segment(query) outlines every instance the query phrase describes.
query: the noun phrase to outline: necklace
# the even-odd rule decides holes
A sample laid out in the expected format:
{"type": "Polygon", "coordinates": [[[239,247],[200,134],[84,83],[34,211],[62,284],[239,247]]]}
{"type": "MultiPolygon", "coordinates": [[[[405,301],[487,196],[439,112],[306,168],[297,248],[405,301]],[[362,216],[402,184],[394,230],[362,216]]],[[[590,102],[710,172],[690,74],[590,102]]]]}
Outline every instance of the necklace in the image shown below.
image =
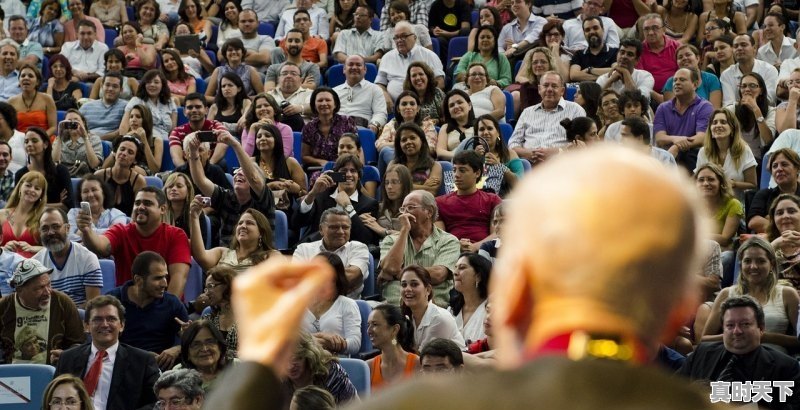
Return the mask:
{"type": "Polygon", "coordinates": [[[25,100],[24,94],[22,95],[22,99],[23,103],[26,108],[26,111],[30,111],[38,95],[38,90],[34,92],[34,96],[29,105],[25,100]]]}
{"type": "Polygon", "coordinates": [[[265,162],[264,161],[260,161],[260,165],[265,174],[266,179],[268,180],[272,180],[273,178],[273,173],[270,166],[265,162]]]}

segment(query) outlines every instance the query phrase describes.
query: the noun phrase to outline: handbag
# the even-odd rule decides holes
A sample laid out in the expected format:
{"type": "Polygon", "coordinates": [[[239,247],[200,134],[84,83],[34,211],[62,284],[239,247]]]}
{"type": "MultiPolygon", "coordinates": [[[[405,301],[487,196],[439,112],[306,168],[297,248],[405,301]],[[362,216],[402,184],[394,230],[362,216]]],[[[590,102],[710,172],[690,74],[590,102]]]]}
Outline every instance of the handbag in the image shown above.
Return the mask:
{"type": "Polygon", "coordinates": [[[79,178],[84,176],[93,172],[93,170],[87,163],[83,161],[78,160],[71,164],[63,163],[68,168],[70,176],[75,178],[79,178]]]}

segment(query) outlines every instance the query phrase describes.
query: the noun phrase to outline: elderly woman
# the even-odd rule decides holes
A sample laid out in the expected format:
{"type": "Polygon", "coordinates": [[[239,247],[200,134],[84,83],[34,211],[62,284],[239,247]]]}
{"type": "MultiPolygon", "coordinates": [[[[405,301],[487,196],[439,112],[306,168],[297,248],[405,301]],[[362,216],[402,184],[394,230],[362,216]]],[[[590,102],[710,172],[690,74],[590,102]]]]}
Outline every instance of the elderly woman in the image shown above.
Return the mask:
{"type": "Polygon", "coordinates": [[[408,317],[404,316],[397,306],[384,303],[375,307],[369,315],[367,331],[373,346],[382,353],[367,361],[371,375],[370,380],[372,389],[384,387],[391,383],[412,377],[416,372],[419,361],[419,357],[414,353],[412,325],[408,317]]]}
{"type": "Polygon", "coordinates": [[[201,234],[200,217],[203,207],[200,196],[195,196],[190,207],[190,216],[189,233],[192,255],[201,267],[206,270],[218,265],[230,266],[238,273],[242,273],[249,268],[269,258],[279,257],[280,253],[274,249],[273,240],[273,233],[268,220],[262,213],[254,209],[248,209],[239,217],[229,248],[219,247],[206,250],[201,234]]]}
{"type": "Polygon", "coordinates": [[[94,410],[92,398],[88,394],[81,379],[71,374],[63,374],[50,381],[44,391],[42,405],[42,409],[61,409],[66,408],[70,410],[94,410]]]}
{"type": "Polygon", "coordinates": [[[216,379],[234,360],[228,358],[226,341],[218,329],[209,320],[201,319],[192,322],[181,332],[181,347],[180,356],[181,362],[174,369],[194,369],[199,373],[202,380],[202,390],[208,394],[216,384],[216,379]]]}
{"type": "Polygon", "coordinates": [[[153,387],[157,399],[155,409],[179,408],[190,410],[200,410],[202,406],[204,398],[203,379],[201,375],[197,370],[191,369],[177,369],[167,371],[161,374],[153,387]]]}
{"type": "Polygon", "coordinates": [[[345,355],[353,355],[358,353],[362,342],[361,337],[361,319],[358,306],[353,299],[347,297],[349,284],[344,265],[340,257],[330,252],[320,252],[316,257],[321,258],[331,265],[335,273],[332,281],[317,295],[317,299],[310,304],[303,318],[303,330],[309,332],[323,348],[334,354],[345,355]]]}
{"type": "Polygon", "coordinates": [[[776,272],[778,265],[775,251],[769,243],[760,237],[754,236],[741,245],[737,254],[741,264],[741,273],[738,284],[722,289],[716,298],[703,333],[703,341],[715,341],[722,340],[722,335],[720,307],[724,301],[732,297],[747,295],[753,297],[763,307],[766,323],[766,327],[761,335],[761,343],[786,353],[788,349],[800,346],[795,334],[798,317],[798,307],[800,297],[793,287],[779,284],[776,272]]]}
{"type": "Polygon", "coordinates": [[[404,268],[401,275],[400,285],[402,294],[401,307],[403,314],[411,317],[414,331],[414,344],[416,351],[433,339],[442,338],[452,341],[462,348],[466,347],[463,336],[459,330],[455,320],[451,313],[433,303],[433,291],[430,275],[426,269],[418,265],[409,265],[404,268]]]}
{"type": "Polygon", "coordinates": [[[45,0],[41,5],[38,17],[32,21],[29,30],[28,41],[41,44],[43,53],[48,56],[60,53],[64,40],[64,28],[60,19],[62,15],[62,8],[57,0],[45,0]]]}
{"type": "Polygon", "coordinates": [[[503,88],[507,87],[512,82],[512,70],[509,62],[506,56],[498,52],[497,38],[498,32],[491,26],[481,26],[477,32],[477,41],[473,49],[462,56],[455,71],[456,81],[460,82],[465,81],[469,87],[469,68],[476,63],[482,63],[486,72],[486,80],[488,84],[503,88]]]}
{"type": "Polygon", "coordinates": [[[78,105],[77,101],[83,97],[82,90],[78,82],[73,80],[72,69],[71,65],[68,59],[62,55],[58,54],[53,56],[49,59],[49,67],[52,77],[48,79],[46,92],[54,99],[57,110],[64,111],[72,108],[77,109],[78,105]]]}
{"type": "Polygon", "coordinates": [[[313,385],[323,388],[332,394],[338,405],[343,405],[349,401],[357,398],[357,393],[347,374],[335,358],[317,343],[316,339],[308,333],[302,331],[298,343],[286,372],[284,383],[284,393],[287,397],[292,395],[294,391],[306,386],[313,385]]]}
{"type": "Polygon", "coordinates": [[[138,0],[135,5],[138,17],[137,22],[139,23],[145,42],[152,43],[157,51],[162,50],[166,45],[169,39],[169,30],[165,24],[159,20],[161,13],[159,1],[154,0],[138,0]]]}
{"type": "Polygon", "coordinates": [[[502,123],[506,123],[506,98],[504,93],[497,85],[493,85],[486,67],[482,62],[473,62],[467,70],[468,76],[466,81],[467,89],[473,108],[475,117],[490,114],[502,123]]]}
{"type": "MultiPolygon", "coordinates": [[[[102,235],[107,229],[116,224],[126,224],[129,218],[121,211],[113,207],[113,193],[108,185],[98,175],[85,175],[78,184],[76,195],[81,202],[89,202],[92,220],[92,228],[98,235],[102,235]]],[[[71,208],[68,213],[68,217],[70,225],[70,230],[69,239],[73,241],[82,241],[82,233],[77,227],[76,219],[80,208],[71,208]]]]}
{"type": "Polygon", "coordinates": [[[341,106],[338,95],[334,90],[328,87],[318,87],[313,92],[310,99],[311,110],[314,118],[303,127],[302,134],[302,161],[305,166],[325,166],[327,162],[336,160],[338,152],[338,140],[340,135],[347,132],[358,133],[355,121],[350,117],[338,113],[341,106]]]}
{"type": "Polygon", "coordinates": [[[68,167],[71,177],[81,177],[92,172],[101,166],[103,160],[101,139],[97,136],[89,133],[85,117],[76,109],[69,109],[61,123],[58,136],[53,141],[53,148],[52,153],[54,161],[68,167]]]}

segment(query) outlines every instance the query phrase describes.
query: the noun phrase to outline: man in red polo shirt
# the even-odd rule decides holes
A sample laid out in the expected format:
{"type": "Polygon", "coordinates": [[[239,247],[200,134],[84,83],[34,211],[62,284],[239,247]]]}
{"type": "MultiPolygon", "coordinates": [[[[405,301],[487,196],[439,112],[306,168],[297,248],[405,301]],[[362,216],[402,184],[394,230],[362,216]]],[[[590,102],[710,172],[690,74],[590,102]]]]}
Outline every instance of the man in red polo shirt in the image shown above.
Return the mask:
{"type": "Polygon", "coordinates": [[[662,90],[667,80],[672,77],[679,68],[675,56],[677,50],[681,43],[665,35],[664,24],[663,20],[659,14],[649,14],[644,17],[642,26],[645,36],[642,53],[636,68],[648,71],[653,75],[655,81],[653,89],[650,95],[650,100],[659,103],[663,103],[663,97],[662,90]]]}

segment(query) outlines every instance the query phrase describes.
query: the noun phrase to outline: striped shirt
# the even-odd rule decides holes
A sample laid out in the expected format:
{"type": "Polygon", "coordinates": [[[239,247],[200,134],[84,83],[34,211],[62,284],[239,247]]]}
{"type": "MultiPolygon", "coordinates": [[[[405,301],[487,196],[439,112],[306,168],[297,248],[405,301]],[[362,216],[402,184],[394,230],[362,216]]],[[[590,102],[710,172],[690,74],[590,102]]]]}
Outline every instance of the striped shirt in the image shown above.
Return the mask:
{"type": "Polygon", "coordinates": [[[555,15],[559,18],[565,20],[572,18],[576,16],[576,11],[580,12],[583,2],[582,0],[533,0],[532,13],[541,16],[545,16],[555,15]]]}
{"type": "Polygon", "coordinates": [[[527,108],[522,112],[509,142],[509,148],[521,147],[529,149],[559,147],[567,145],[566,131],[559,123],[564,119],[586,116],[586,112],[580,105],[562,98],[554,110],[547,110],[543,108],[542,103],[527,108]]]}
{"type": "Polygon", "coordinates": [[[103,284],[102,274],[97,256],[81,244],[73,242],[66,261],[61,268],[55,264],[50,253],[46,248],[39,251],[33,258],[39,261],[47,268],[52,268],[51,279],[52,288],[63,292],[69,296],[77,306],[86,302],[86,286],[102,288],[103,284]]]}

